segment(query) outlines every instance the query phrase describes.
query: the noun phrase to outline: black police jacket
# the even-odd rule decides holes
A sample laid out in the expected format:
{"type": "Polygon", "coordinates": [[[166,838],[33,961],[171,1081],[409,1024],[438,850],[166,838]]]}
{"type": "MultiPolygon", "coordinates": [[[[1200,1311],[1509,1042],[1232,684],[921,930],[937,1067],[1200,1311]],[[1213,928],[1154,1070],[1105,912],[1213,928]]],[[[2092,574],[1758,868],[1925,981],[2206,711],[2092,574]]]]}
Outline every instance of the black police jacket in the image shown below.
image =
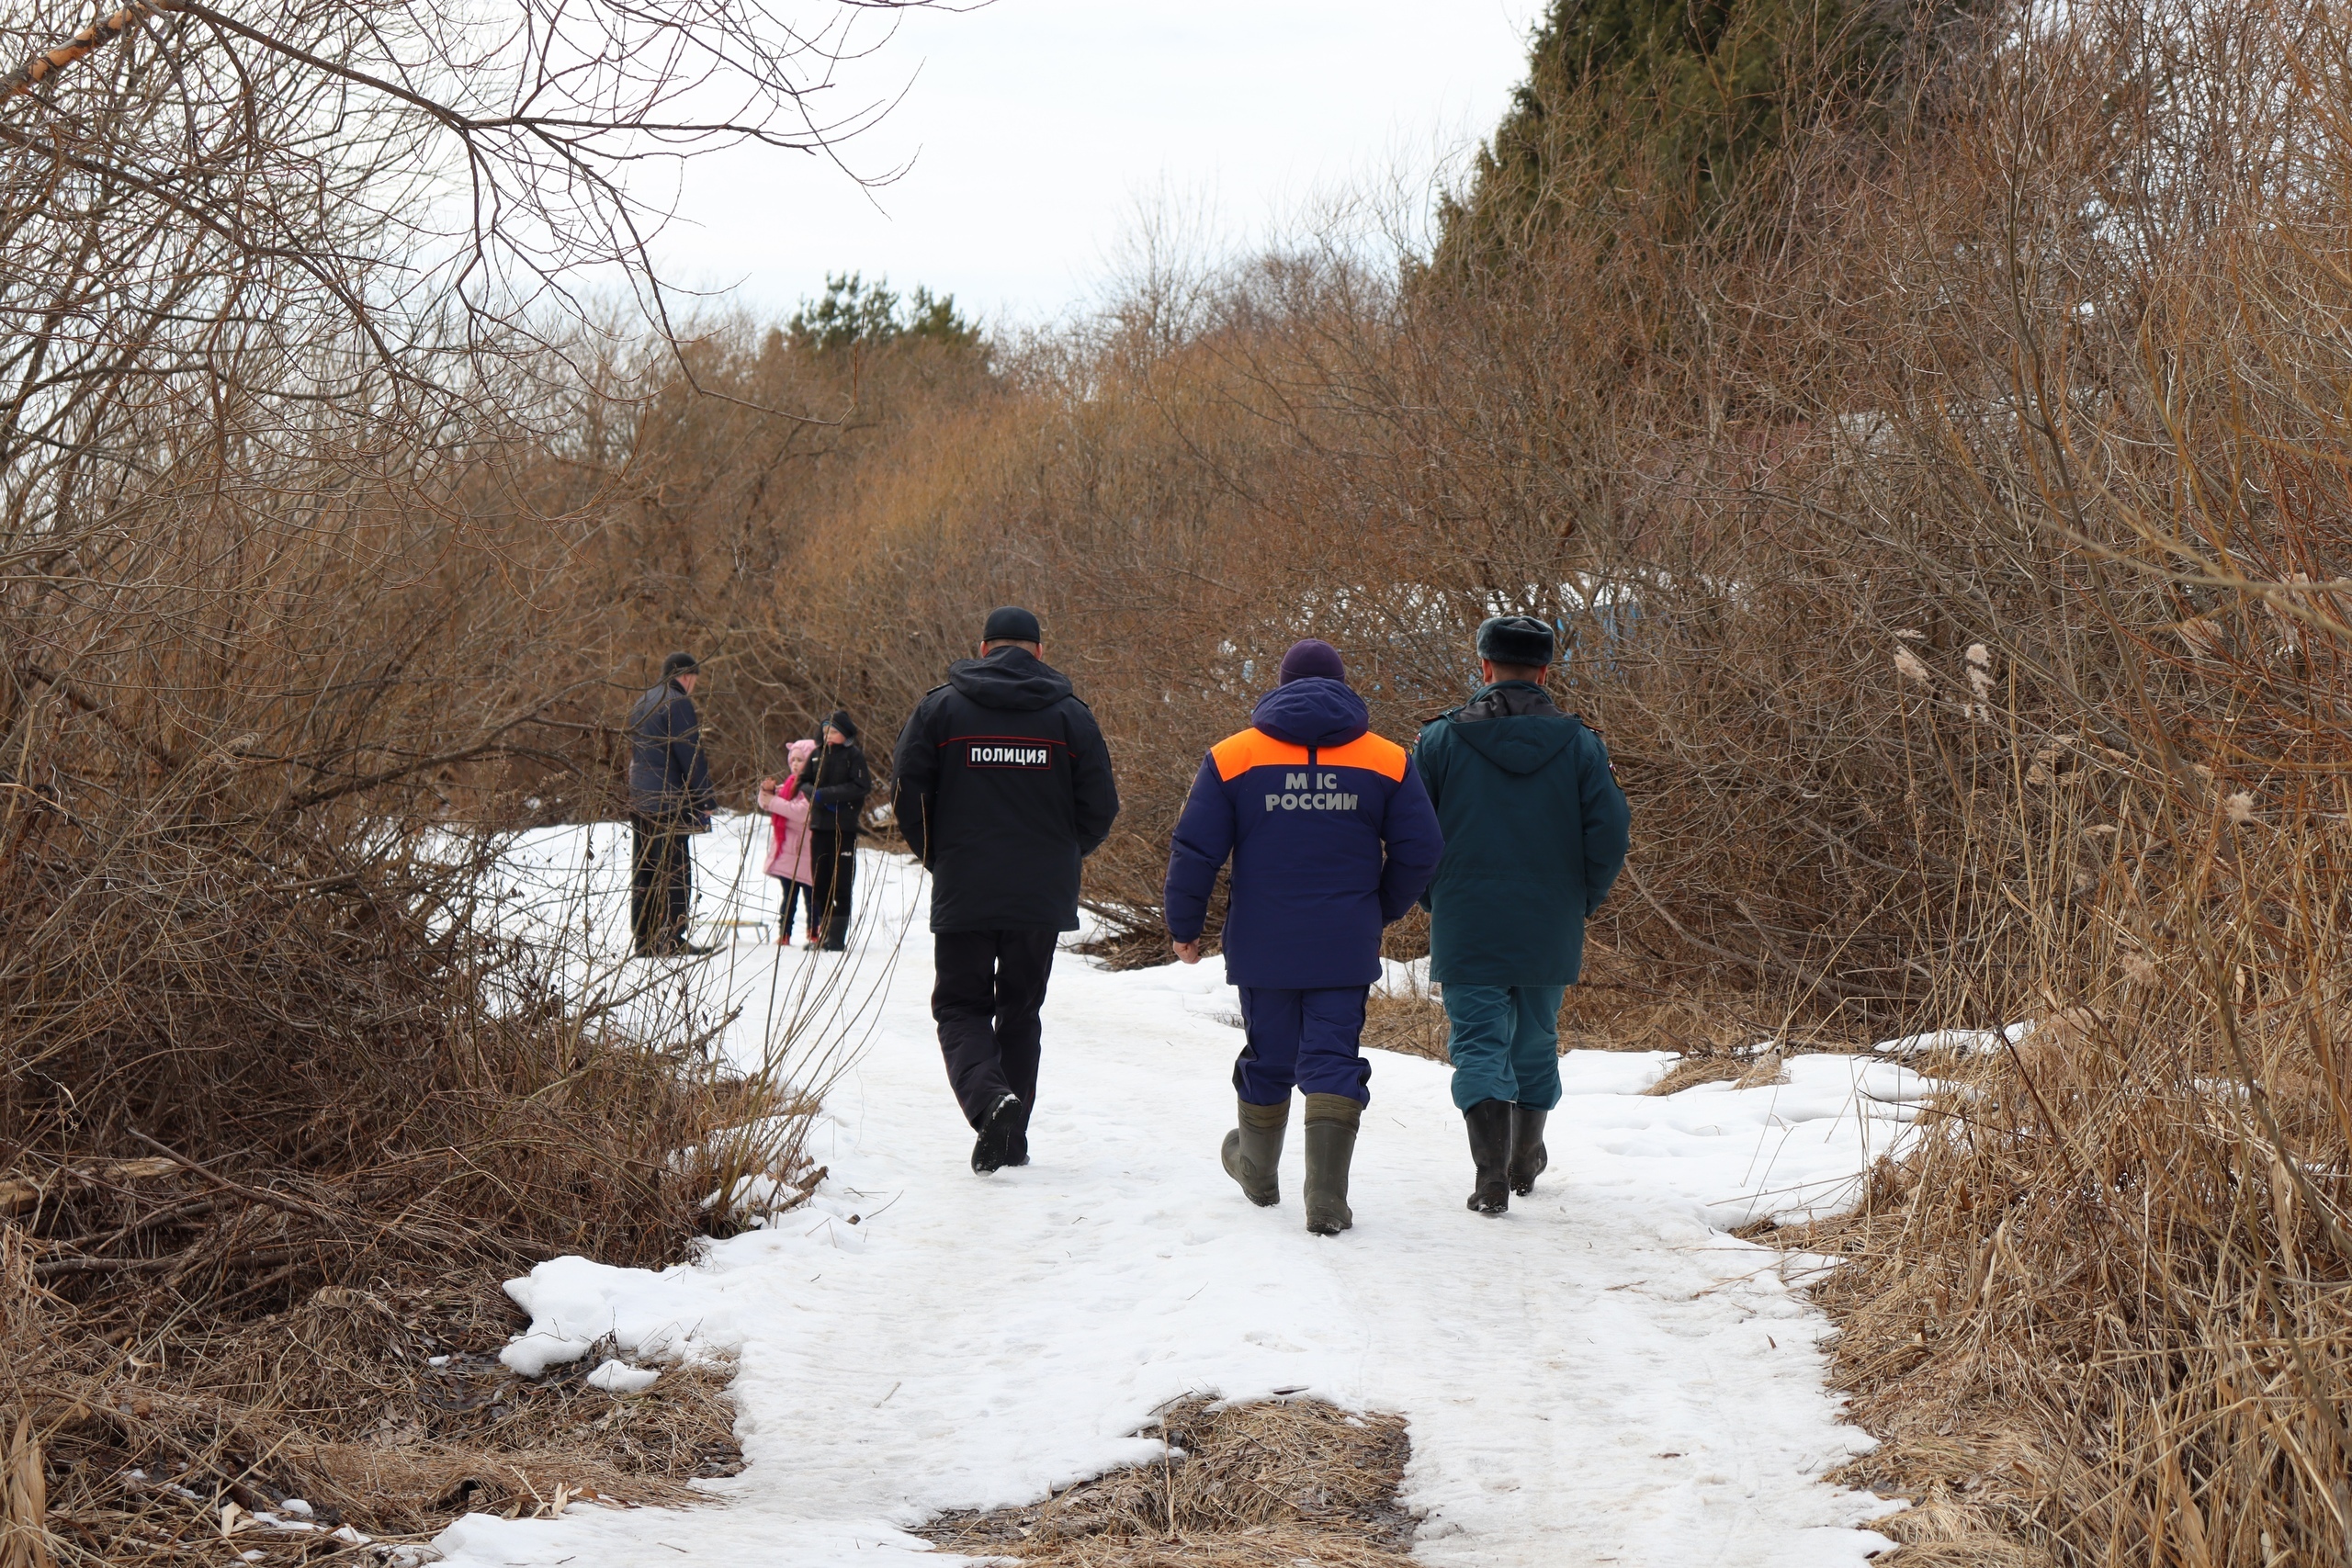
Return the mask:
{"type": "Polygon", "coordinates": [[[1063,676],[1023,649],[1001,647],[986,658],[951,664],[948,682],[927,694],[901,732],[893,758],[894,804],[900,830],[933,874],[931,926],[934,931],[1076,930],[1081,860],[1102,843],[1118,813],[1118,801],[1106,745],[1092,715],[1063,676]]]}

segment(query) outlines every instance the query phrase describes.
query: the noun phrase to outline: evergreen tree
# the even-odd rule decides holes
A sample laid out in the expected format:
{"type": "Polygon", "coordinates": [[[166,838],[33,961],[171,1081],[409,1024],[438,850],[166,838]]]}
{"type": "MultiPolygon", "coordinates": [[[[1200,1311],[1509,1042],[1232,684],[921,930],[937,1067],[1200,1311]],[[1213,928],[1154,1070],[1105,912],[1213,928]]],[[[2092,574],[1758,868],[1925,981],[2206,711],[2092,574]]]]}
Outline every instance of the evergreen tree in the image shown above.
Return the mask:
{"type": "Polygon", "coordinates": [[[787,323],[786,333],[795,348],[820,353],[838,352],[856,347],[876,347],[906,338],[923,340],[956,350],[977,350],[984,342],[981,329],[959,313],[952,295],[935,295],[920,286],[905,302],[881,277],[869,284],[856,272],[845,275],[829,274],[825,291],[819,299],[805,300],[787,323]]]}
{"type": "Polygon", "coordinates": [[[1446,203],[1440,255],[1463,261],[1560,219],[1564,206],[1638,175],[1644,194],[1694,220],[1721,204],[1786,128],[1789,116],[1845,98],[1863,102],[1926,19],[1880,0],[1552,0],[1532,40],[1529,73],[1479,157],[1466,199],[1446,203]]]}

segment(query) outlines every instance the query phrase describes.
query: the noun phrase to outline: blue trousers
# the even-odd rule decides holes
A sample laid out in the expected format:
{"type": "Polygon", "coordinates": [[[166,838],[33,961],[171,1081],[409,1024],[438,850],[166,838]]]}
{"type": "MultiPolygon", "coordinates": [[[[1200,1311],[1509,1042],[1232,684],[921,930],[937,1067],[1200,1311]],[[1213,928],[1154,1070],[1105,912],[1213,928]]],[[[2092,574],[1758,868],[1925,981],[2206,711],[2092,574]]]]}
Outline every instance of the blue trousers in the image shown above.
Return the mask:
{"type": "Polygon", "coordinates": [[[1256,1105],[1286,1104],[1294,1086],[1302,1092],[1340,1095],[1367,1104],[1371,1066],[1359,1051],[1369,986],[1314,989],[1239,987],[1246,1043],[1235,1067],[1234,1083],[1240,1100],[1256,1105]]]}
{"type": "Polygon", "coordinates": [[[1465,1110],[1490,1098],[1549,1111],[1563,1097],[1557,1061],[1557,1014],[1566,987],[1560,986],[1506,987],[1448,982],[1442,986],[1442,1001],[1451,1027],[1449,1051],[1453,1068],[1453,1097],[1458,1108],[1465,1110]]]}

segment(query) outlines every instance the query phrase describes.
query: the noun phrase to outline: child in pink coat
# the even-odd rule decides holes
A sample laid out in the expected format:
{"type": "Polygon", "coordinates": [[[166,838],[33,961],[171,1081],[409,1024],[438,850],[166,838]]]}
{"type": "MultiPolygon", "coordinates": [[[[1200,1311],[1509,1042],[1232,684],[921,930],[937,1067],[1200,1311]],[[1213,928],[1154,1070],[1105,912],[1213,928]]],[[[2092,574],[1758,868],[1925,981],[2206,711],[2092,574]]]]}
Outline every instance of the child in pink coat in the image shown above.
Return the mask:
{"type": "Polygon", "coordinates": [[[780,789],[775,778],[762,780],[757,798],[760,808],[772,816],[773,849],[764,871],[781,883],[782,905],[777,945],[788,945],[796,910],[806,897],[810,946],[817,942],[810,841],[807,826],[811,804],[801,789],[798,774],[817,745],[813,739],[795,739],[788,748],[790,769],[780,789]]]}

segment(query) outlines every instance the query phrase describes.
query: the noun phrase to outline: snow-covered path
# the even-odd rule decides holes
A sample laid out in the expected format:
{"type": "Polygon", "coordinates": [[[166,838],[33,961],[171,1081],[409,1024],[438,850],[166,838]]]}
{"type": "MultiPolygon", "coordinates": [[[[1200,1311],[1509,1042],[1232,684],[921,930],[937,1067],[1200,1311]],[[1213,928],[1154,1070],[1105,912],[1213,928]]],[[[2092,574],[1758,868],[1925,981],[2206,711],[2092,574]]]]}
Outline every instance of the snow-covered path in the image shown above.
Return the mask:
{"type": "MultiPolygon", "coordinates": [[[[1889,1506],[1816,1479],[1870,1441],[1838,1421],[1816,1345],[1828,1325],[1782,1282],[1782,1256],[1723,1234],[1752,1214],[1829,1203],[1905,1129],[1916,1084],[1901,1068],[1851,1058],[1796,1058],[1790,1084],[1739,1092],[1721,1084],[1651,1099],[1658,1057],[1581,1051],[1564,1060],[1569,1096],[1551,1122],[1551,1172],[1499,1222],[1467,1213],[1467,1148],[1439,1065],[1378,1053],[1353,1179],[1354,1230],[1327,1240],[1303,1231],[1296,1127],[1285,1151],[1282,1207],[1253,1209],[1219,1170],[1215,1151],[1232,1117],[1233,998],[1213,963],[1114,976],[1066,953],[1055,974],[1031,1167],[978,1179],[932,1036],[922,884],[905,863],[867,853],[859,889],[875,911],[849,961],[886,985],[869,1051],[831,1096],[812,1152],[832,1173],[812,1203],[659,1274],[558,1259],[516,1289],[536,1320],[514,1358],[574,1354],[603,1334],[647,1362],[697,1347],[736,1354],[744,1472],[709,1486],[724,1506],[688,1511],[575,1508],[558,1521],[460,1520],[437,1543],[463,1565],[794,1564],[871,1563],[929,1549],[901,1529],[942,1509],[1025,1504],[1070,1481],[1160,1453],[1133,1434],[1158,1404],[1193,1390],[1238,1399],[1295,1390],[1408,1416],[1413,1452],[1403,1500],[1423,1519],[1416,1554],[1435,1564],[1854,1564],[1889,1542],[1861,1526],[1889,1506]]],[[[737,1047],[752,1051],[776,950],[743,947],[716,966],[751,1006],[737,1047]]],[[[702,843],[707,888],[740,863],[740,823],[702,843]]],[[[550,874],[566,874],[563,836],[537,843],[550,874]]],[[[841,964],[793,951],[782,964],[841,964]]]]}

